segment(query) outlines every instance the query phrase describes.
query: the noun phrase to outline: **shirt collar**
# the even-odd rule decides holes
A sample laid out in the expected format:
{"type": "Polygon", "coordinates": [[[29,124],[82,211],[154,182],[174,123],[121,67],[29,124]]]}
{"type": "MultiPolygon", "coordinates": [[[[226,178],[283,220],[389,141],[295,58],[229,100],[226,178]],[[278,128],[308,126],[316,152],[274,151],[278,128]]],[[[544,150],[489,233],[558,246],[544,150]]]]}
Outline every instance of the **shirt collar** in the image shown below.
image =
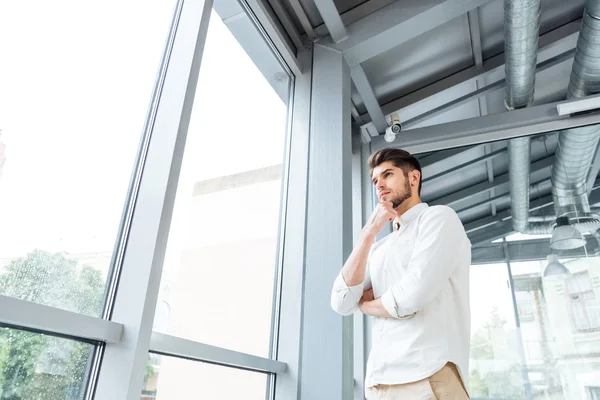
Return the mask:
{"type": "Polygon", "coordinates": [[[407,226],[415,219],[419,216],[421,212],[428,208],[428,203],[419,203],[414,206],[408,210],[400,217],[400,221],[394,221],[394,230],[398,230],[402,226],[407,226]]]}

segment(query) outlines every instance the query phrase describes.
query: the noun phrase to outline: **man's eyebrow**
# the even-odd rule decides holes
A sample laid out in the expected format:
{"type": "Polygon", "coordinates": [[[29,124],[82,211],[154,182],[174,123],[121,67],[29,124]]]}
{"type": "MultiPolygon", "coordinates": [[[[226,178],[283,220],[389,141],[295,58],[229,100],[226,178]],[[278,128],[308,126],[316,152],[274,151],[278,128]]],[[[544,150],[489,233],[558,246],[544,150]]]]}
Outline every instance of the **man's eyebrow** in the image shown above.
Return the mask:
{"type": "MultiPolygon", "coordinates": [[[[382,171],[380,175],[384,174],[393,170],[391,168],[387,168],[389,169],[384,169],[386,170],[382,171]]],[[[372,177],[372,182],[376,181],[375,180],[375,177],[372,177]]]]}

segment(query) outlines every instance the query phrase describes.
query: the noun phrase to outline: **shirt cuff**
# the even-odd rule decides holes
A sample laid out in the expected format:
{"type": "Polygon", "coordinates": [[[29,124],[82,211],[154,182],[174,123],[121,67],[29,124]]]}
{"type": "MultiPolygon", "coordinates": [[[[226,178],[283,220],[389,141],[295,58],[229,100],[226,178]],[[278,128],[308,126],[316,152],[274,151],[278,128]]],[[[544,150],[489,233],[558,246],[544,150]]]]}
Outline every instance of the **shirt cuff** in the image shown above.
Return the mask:
{"type": "Polygon", "coordinates": [[[354,286],[349,286],[345,281],[341,272],[340,272],[334,283],[334,290],[336,291],[347,290],[353,295],[358,303],[362,297],[363,293],[364,282],[354,286]]]}
{"type": "Polygon", "coordinates": [[[390,315],[394,318],[399,318],[399,315],[398,315],[396,303],[391,290],[387,290],[381,297],[381,301],[383,306],[390,315]]]}

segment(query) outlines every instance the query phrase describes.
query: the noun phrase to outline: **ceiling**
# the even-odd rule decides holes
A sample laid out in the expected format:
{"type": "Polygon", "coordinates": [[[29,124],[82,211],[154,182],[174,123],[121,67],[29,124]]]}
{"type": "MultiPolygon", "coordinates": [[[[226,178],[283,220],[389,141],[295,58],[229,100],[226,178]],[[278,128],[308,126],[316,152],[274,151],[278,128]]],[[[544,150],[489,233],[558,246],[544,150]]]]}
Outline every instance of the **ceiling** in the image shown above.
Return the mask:
{"type": "MultiPolygon", "coordinates": [[[[490,87],[504,78],[504,21],[503,0],[459,1],[424,0],[417,2],[410,0],[320,0],[318,7],[314,0],[282,0],[291,23],[284,25],[290,36],[299,35],[304,42],[318,42],[340,49],[346,54],[360,48],[353,40],[369,29],[374,37],[380,24],[392,32],[391,18],[397,18],[398,33],[384,44],[376,43],[377,50],[362,58],[358,50],[347,59],[353,72],[364,72],[365,80],[358,82],[353,74],[352,98],[354,123],[375,136],[382,133],[381,113],[387,117],[392,112],[397,112],[407,129],[411,129],[504,112],[504,91],[502,86],[485,92],[483,96],[468,97],[457,106],[448,107],[449,103],[463,96],[469,96],[478,89],[490,87]],[[331,9],[326,8],[333,1],[338,15],[331,15],[331,9]],[[348,39],[339,42],[340,32],[348,33],[348,39]],[[432,13],[434,9],[446,6],[444,12],[432,13]],[[328,25],[333,29],[329,37],[328,25]],[[426,14],[431,17],[418,20],[426,14]]],[[[458,212],[465,226],[482,228],[491,216],[499,222],[511,208],[507,177],[508,167],[507,142],[502,141],[461,149],[446,150],[419,156],[424,166],[423,199],[433,204],[448,204],[458,212]],[[456,194],[465,193],[476,184],[499,181],[492,191],[488,190],[456,200],[456,194]]],[[[576,45],[585,0],[541,0],[540,33],[534,104],[543,104],[565,99],[573,62],[572,51],[576,45]]],[[[556,133],[535,136],[532,141],[532,205],[535,195],[546,208],[539,208],[531,213],[552,213],[546,200],[551,192],[550,167],[557,143],[556,133]]],[[[498,229],[497,234],[481,235],[481,228],[474,234],[482,245],[510,232],[510,224],[504,224],[504,230],[498,229]]]]}

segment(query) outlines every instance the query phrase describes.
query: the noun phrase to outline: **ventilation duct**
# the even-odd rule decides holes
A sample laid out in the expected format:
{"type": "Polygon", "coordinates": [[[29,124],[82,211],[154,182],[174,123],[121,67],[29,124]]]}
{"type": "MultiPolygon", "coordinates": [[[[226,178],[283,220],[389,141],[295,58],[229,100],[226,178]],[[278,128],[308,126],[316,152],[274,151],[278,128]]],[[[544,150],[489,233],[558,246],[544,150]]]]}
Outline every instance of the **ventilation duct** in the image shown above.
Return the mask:
{"type": "MultiPolygon", "coordinates": [[[[504,0],[505,70],[506,81],[505,92],[505,106],[507,110],[511,110],[528,107],[533,103],[534,95],[541,4],[539,0],[504,0]]],[[[529,137],[511,139],[508,143],[512,225],[515,230],[524,233],[534,234],[539,232],[547,233],[547,223],[529,221],[530,166],[530,151],[531,143],[529,137]]]]}
{"type": "MultiPolygon", "coordinates": [[[[555,207],[556,217],[568,217],[572,225],[582,232],[594,231],[600,227],[600,221],[597,215],[591,213],[587,194],[586,181],[600,138],[600,127],[593,126],[569,130],[559,133],[558,143],[552,174],[552,190],[555,207]]],[[[540,0],[523,1],[515,0],[505,0],[505,27],[506,81],[505,104],[508,110],[526,107],[532,104],[534,92],[536,60],[539,30],[540,0]]],[[[582,25],[577,45],[568,91],[568,99],[600,93],[600,0],[587,0],[582,25]]],[[[545,234],[552,233],[554,224],[549,224],[546,219],[531,219],[529,213],[530,138],[517,138],[509,141],[509,171],[513,228],[517,231],[528,234],[545,234]]]]}
{"type": "MultiPolygon", "coordinates": [[[[593,231],[600,227],[598,216],[591,213],[586,184],[589,171],[600,140],[600,126],[595,126],[567,130],[559,133],[555,160],[552,172],[552,190],[556,213],[557,217],[566,217],[581,231],[593,231]]],[[[573,67],[568,88],[567,98],[572,99],[600,93],[600,0],[586,1],[582,25],[577,44],[573,67]]]]}

